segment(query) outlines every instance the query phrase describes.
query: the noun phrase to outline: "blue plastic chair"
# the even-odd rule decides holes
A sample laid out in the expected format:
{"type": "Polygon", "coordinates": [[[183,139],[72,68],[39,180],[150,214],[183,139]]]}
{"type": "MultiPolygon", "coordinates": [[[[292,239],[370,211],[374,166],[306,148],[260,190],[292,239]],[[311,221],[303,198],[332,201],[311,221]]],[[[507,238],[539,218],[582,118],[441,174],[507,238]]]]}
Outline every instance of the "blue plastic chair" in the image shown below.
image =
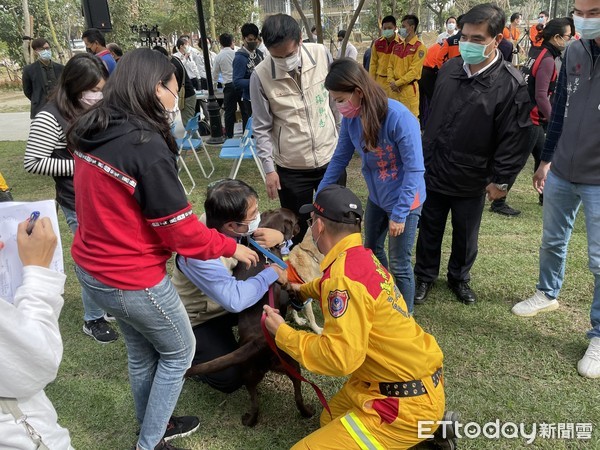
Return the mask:
{"type": "Polygon", "coordinates": [[[191,117],[185,127],[185,133],[183,138],[176,140],[178,147],[178,153],[183,164],[181,165],[185,165],[184,157],[191,152],[194,156],[205,178],[209,178],[214,173],[215,167],[199,132],[199,126],[198,122],[200,118],[200,112],[193,117],[191,117]],[[202,149],[210,168],[210,172],[207,173],[198,155],[198,150],[202,149]]]}
{"type": "Polygon", "coordinates": [[[237,146],[228,146],[224,144],[220,151],[219,158],[222,159],[230,159],[235,160],[228,178],[235,179],[238,173],[242,160],[247,159],[254,159],[256,165],[264,182],[266,180],[262,165],[256,154],[256,143],[252,136],[252,116],[248,120],[244,133],[237,146]]]}

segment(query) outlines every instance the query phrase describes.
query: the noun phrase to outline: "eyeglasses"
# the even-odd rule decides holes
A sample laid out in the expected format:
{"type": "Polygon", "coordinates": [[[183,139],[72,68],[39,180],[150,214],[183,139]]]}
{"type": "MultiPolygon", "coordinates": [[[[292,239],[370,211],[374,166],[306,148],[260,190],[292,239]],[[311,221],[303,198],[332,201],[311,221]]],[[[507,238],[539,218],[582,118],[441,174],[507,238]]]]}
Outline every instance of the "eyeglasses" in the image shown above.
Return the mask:
{"type": "Polygon", "coordinates": [[[307,219],[307,224],[309,228],[312,228],[314,222],[314,218],[310,217],[312,218],[307,219]]]}
{"type": "Polygon", "coordinates": [[[260,213],[258,212],[256,216],[252,219],[244,221],[239,222],[235,222],[236,224],[241,225],[248,225],[253,222],[258,218],[260,213]]]}

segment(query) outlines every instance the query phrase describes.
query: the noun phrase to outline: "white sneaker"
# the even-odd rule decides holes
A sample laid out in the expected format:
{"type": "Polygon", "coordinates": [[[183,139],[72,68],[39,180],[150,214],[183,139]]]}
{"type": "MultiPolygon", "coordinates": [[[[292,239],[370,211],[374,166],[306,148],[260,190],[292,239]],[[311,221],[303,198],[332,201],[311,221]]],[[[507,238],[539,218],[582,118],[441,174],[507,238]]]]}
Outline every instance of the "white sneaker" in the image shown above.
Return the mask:
{"type": "Polygon", "coordinates": [[[592,338],[585,354],[582,359],[578,361],[577,368],[580,375],[587,378],[600,378],[600,336],[592,338]]]}
{"type": "Polygon", "coordinates": [[[535,294],[531,297],[514,305],[512,309],[513,314],[524,317],[530,317],[534,316],[540,312],[551,311],[555,310],[560,306],[556,299],[552,300],[547,298],[545,294],[539,290],[536,290],[535,294]]]}

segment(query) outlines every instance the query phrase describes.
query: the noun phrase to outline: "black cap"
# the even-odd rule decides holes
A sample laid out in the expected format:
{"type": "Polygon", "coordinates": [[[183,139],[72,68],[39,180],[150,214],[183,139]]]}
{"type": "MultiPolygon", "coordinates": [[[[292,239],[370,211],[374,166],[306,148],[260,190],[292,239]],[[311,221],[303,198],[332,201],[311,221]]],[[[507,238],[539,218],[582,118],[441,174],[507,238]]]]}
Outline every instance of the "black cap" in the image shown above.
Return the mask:
{"type": "Polygon", "coordinates": [[[322,189],[317,195],[313,203],[304,205],[299,209],[300,213],[304,214],[314,212],[332,221],[350,224],[356,224],[356,218],[352,218],[348,213],[353,212],[362,218],[363,212],[361,203],[357,196],[349,189],[336,184],[332,184],[322,189]]]}

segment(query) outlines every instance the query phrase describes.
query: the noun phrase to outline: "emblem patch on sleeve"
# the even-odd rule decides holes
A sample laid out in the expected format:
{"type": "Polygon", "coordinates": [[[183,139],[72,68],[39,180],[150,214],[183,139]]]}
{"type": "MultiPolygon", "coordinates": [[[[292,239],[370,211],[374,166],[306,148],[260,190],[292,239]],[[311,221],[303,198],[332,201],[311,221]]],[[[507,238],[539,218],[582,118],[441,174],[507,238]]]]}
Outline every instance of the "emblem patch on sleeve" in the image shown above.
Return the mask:
{"type": "Polygon", "coordinates": [[[419,51],[419,58],[423,58],[425,54],[423,50],[419,51]]]}
{"type": "Polygon", "coordinates": [[[337,290],[330,291],[327,298],[328,302],[328,307],[330,315],[334,318],[339,318],[346,312],[350,298],[347,290],[340,291],[342,290],[337,290]]]}

